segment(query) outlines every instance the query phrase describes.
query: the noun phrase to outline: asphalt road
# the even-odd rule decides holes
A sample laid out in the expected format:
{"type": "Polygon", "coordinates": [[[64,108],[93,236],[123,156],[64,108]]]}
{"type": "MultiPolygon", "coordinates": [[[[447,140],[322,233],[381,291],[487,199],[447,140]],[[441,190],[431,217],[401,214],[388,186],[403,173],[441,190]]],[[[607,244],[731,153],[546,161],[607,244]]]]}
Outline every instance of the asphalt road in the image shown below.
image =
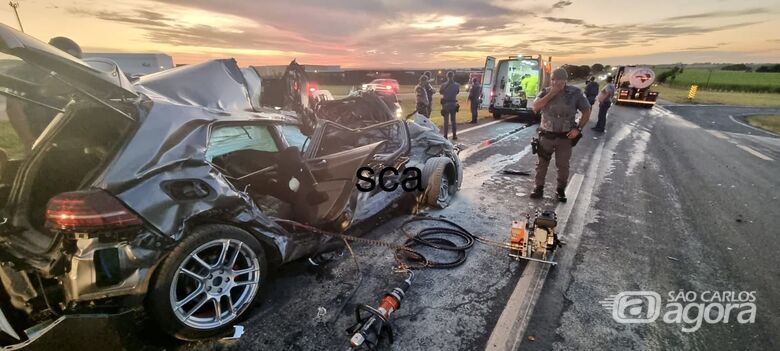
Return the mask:
{"type": "MultiPolygon", "coordinates": [[[[641,349],[779,349],[780,270],[775,254],[780,251],[777,234],[780,138],[739,124],[739,116],[762,111],[733,107],[671,106],[649,110],[614,106],[604,135],[589,131],[573,152],[572,177],[578,179],[577,194],[571,194],[561,236],[568,243],[555,255],[559,265],[549,271],[540,292],[533,308],[516,319],[528,318],[527,329],[514,336],[518,350],[641,349]],[[622,291],[657,291],[665,301],[669,291],[756,291],[756,323],[738,324],[732,315],[730,323],[704,324],[696,332],[681,332],[683,325],[666,323],[620,324],[599,302],[622,291]]],[[[354,257],[346,250],[322,267],[311,267],[305,262],[291,263],[273,274],[259,304],[241,324],[247,332],[236,341],[211,340],[185,344],[159,338],[153,333],[146,335],[146,342],[153,348],[188,350],[236,349],[281,350],[336,350],[347,348],[346,330],[353,322],[356,303],[375,305],[403,276],[393,272],[393,251],[379,246],[353,244],[354,257]]],[[[384,350],[470,350],[495,349],[487,341],[498,332],[496,324],[516,291],[526,289],[518,284],[529,264],[509,259],[504,250],[478,243],[470,250],[465,264],[453,269],[419,271],[399,311],[393,317],[395,344],[380,347],[384,350]]],[[[536,128],[510,119],[459,132],[465,184],[447,210],[427,210],[426,215],[454,220],[477,235],[500,241],[508,239],[510,222],[538,209],[555,209],[558,204],[551,198],[556,171],[550,169],[546,197],[538,202],[527,198],[533,185],[532,176],[502,174],[501,170],[510,169],[533,173],[535,159],[528,146],[536,128]]],[[[398,226],[410,216],[391,211],[354,234],[399,245],[405,239],[398,226]]]]}
{"type": "Polygon", "coordinates": [[[566,233],[578,246],[575,252],[565,247],[560,258],[563,264],[551,270],[519,349],[526,350],[614,349],[773,350],[780,348],[780,293],[780,269],[777,264],[778,240],[780,138],[745,126],[728,117],[770,111],[722,106],[669,106],[665,109],[641,110],[620,106],[612,108],[607,134],[599,140],[590,140],[581,150],[579,171],[594,180],[588,203],[580,206],[581,225],[566,233]],[[682,290],[702,293],[706,291],[756,291],[756,323],[739,324],[732,315],[728,323],[705,323],[695,332],[682,332],[683,327],[692,328],[693,323],[664,323],[661,319],[645,324],[620,324],[599,302],[622,291],[655,291],[668,303],[669,293],[682,290]]]}

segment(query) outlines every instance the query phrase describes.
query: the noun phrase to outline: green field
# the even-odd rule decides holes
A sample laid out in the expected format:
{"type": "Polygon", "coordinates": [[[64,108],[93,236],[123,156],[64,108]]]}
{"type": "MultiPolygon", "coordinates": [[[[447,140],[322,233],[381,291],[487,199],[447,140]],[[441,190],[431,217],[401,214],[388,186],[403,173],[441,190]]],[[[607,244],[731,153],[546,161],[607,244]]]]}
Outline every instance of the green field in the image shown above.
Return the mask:
{"type": "Polygon", "coordinates": [[[659,99],[670,101],[676,103],[722,104],[731,105],[762,107],[780,107],[780,94],[774,93],[759,93],[737,92],[715,91],[698,91],[693,101],[687,99],[689,88],[676,88],[665,85],[659,85],[652,88],[652,89],[659,92],[659,99]]]}
{"type": "Polygon", "coordinates": [[[19,158],[24,155],[24,148],[19,139],[15,131],[11,126],[9,122],[5,121],[0,121],[0,148],[5,150],[10,160],[11,159],[19,158]]]}
{"type": "MultiPolygon", "coordinates": [[[[674,80],[667,80],[666,85],[679,88],[688,88],[692,84],[698,84],[700,90],[727,91],[761,92],[774,93],[780,93],[780,73],[764,73],[750,72],[728,71],[717,69],[708,69],[686,68],[682,74],[678,74],[674,80]]],[[[659,75],[663,72],[659,70],[660,71],[655,73],[659,75]]]]}
{"type": "Polygon", "coordinates": [[[780,135],[780,115],[762,115],[760,116],[751,116],[746,118],[747,122],[751,125],[760,128],[773,132],[780,135]]]}

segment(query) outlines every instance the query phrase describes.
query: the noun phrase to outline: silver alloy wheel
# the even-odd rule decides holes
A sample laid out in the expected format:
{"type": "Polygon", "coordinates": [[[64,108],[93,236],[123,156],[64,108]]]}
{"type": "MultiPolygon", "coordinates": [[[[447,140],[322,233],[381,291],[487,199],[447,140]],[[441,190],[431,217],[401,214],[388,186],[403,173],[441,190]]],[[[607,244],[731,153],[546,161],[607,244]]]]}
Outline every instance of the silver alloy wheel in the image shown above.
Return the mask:
{"type": "Polygon", "coordinates": [[[180,322],[194,329],[203,330],[215,329],[232,322],[248,307],[257,293],[260,282],[260,264],[256,255],[249,246],[236,239],[217,239],[202,245],[193,251],[179,266],[174,275],[170,291],[170,303],[175,315],[180,322]]]}

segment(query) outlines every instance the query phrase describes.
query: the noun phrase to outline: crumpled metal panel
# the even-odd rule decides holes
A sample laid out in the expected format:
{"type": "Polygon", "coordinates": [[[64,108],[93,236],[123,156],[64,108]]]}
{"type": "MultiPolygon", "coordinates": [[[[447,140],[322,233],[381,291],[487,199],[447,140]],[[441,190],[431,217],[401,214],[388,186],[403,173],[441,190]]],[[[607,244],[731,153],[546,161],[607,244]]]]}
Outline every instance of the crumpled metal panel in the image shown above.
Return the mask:
{"type": "Polygon", "coordinates": [[[142,121],[136,133],[144,137],[133,137],[107,168],[106,172],[94,185],[112,193],[145,219],[163,235],[175,241],[181,240],[189,224],[202,220],[232,223],[274,242],[280,251],[282,261],[286,262],[303,256],[316,250],[319,240],[312,234],[306,236],[294,236],[261,212],[247,194],[236,189],[207,161],[205,155],[210,125],[220,120],[246,121],[252,118],[244,113],[232,114],[196,107],[191,107],[158,101],[144,105],[151,106],[142,116],[142,121]],[[190,200],[175,199],[166,192],[165,185],[168,180],[195,179],[208,185],[209,193],[205,198],[190,200]]]}
{"type": "Polygon", "coordinates": [[[179,104],[198,106],[228,111],[249,111],[253,110],[250,93],[245,78],[234,59],[218,59],[197,64],[184,66],[140,77],[135,84],[137,90],[149,96],[160,97],[179,104]]]}

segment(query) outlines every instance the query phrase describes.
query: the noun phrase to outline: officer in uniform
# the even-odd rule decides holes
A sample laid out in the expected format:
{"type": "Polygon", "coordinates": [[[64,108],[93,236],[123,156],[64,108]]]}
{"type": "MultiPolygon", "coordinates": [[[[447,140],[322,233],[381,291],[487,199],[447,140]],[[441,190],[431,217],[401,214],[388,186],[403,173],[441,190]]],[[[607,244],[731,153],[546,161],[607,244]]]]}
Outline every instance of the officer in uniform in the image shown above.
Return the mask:
{"type": "Polygon", "coordinates": [[[427,117],[430,117],[429,114],[431,102],[428,97],[426,86],[430,85],[428,81],[428,76],[422,74],[419,79],[419,84],[415,86],[416,108],[417,113],[421,114],[427,117]]]}
{"type": "Polygon", "coordinates": [[[554,154],[556,166],[558,170],[557,187],[558,200],[562,202],[566,201],[565,189],[568,181],[569,171],[569,164],[573,147],[581,136],[582,128],[587,124],[591,111],[591,106],[580,89],[576,87],[566,85],[568,74],[566,70],[561,67],[552,72],[552,85],[539,93],[532,105],[534,111],[542,115],[541,121],[538,131],[539,137],[535,141],[538,158],[535,181],[535,188],[530,197],[535,199],[542,198],[546,174],[551,160],[554,154]],[[575,119],[578,110],[583,114],[578,123],[575,119]]]}

